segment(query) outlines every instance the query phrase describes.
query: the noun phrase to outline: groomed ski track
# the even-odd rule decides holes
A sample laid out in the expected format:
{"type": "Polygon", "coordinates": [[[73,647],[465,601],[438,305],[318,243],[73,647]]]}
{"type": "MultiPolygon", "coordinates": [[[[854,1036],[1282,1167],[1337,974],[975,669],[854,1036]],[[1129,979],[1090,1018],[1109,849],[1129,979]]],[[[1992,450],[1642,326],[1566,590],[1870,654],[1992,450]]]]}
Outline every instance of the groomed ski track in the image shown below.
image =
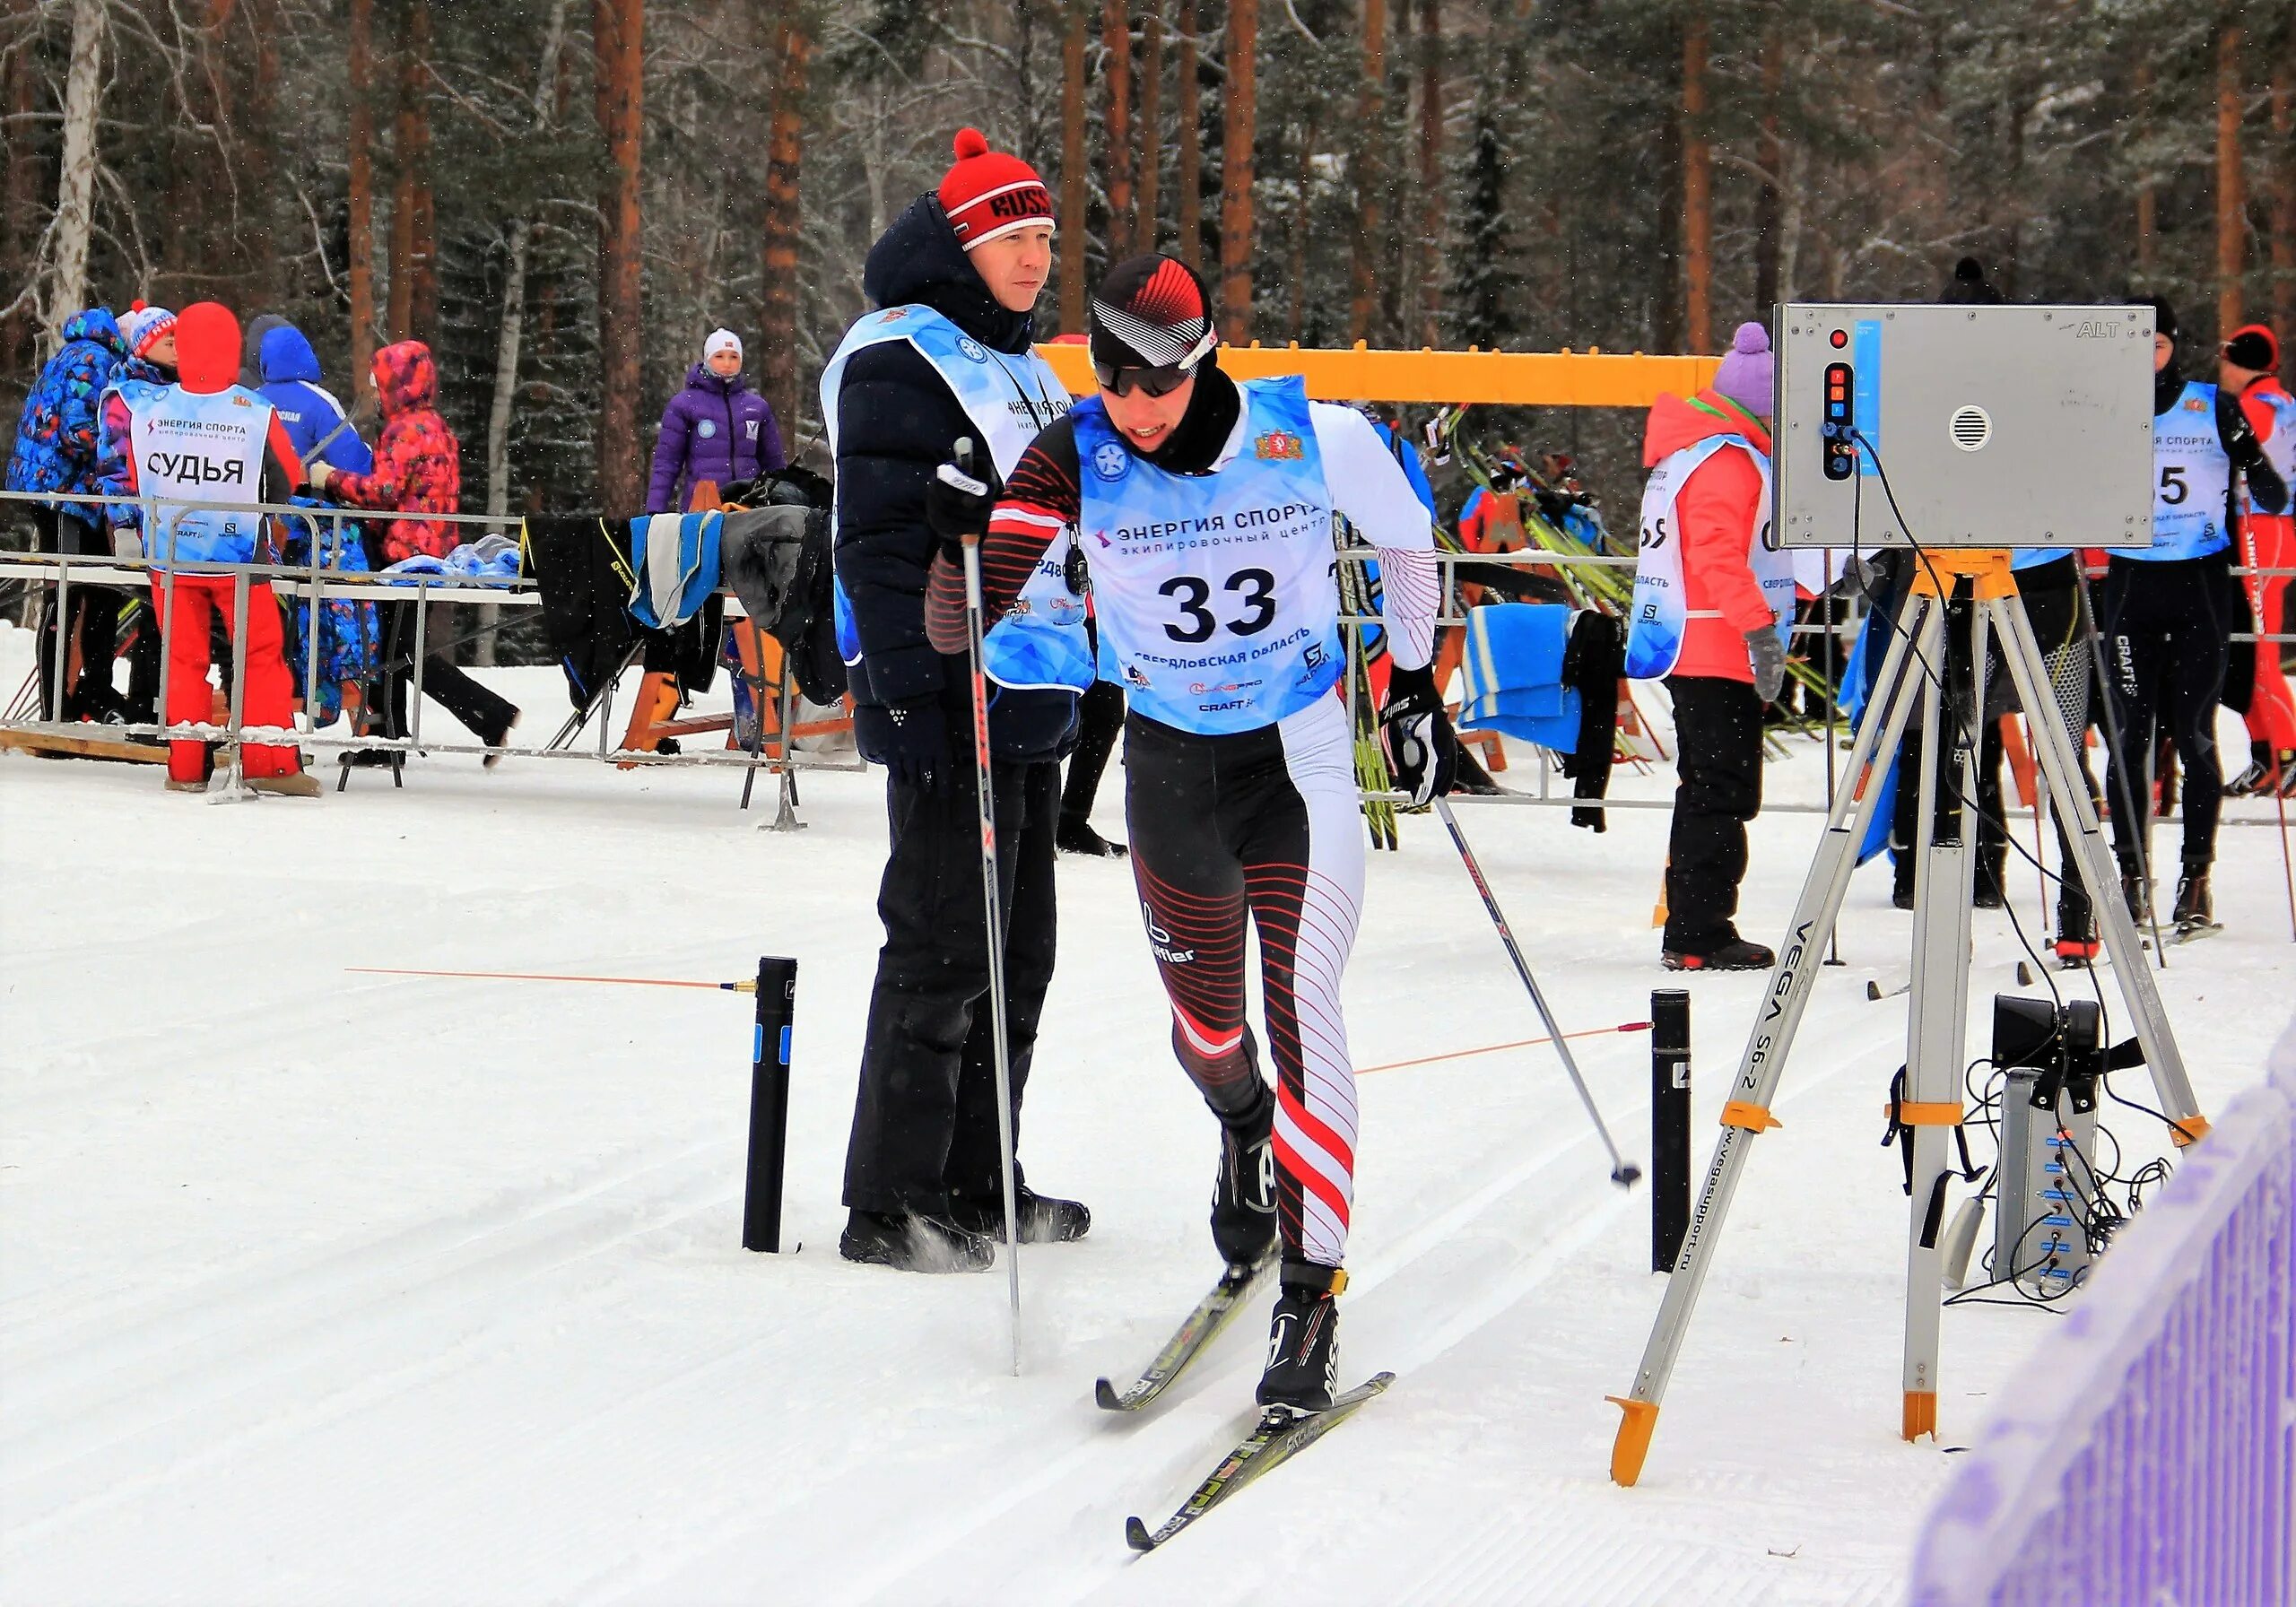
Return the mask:
{"type": "MultiPolygon", "coordinates": [[[[1208,1119],[1170,1059],[1165,1016],[1124,865],[1062,861],[1063,947],[1023,1127],[1032,1183],[1093,1206],[1088,1241],[1024,1251],[1026,1377],[1004,1377],[1003,1276],[908,1278],[838,1260],[839,1168],[874,951],[883,803],[874,778],[808,777],[804,834],[778,838],[733,809],[738,777],[435,759],[322,802],[219,805],[161,795],[152,770],[0,756],[0,1599],[39,1603],[1037,1602],[1891,1602],[1944,1453],[1895,1439],[1905,1207],[1879,1104],[1901,1051],[1905,1001],[1866,1002],[1866,977],[1902,970],[1909,927],[1875,867],[1852,884],[1839,970],[1826,972],[1682,1359],[1639,1490],[1607,1484],[1612,1431],[1660,1291],[1648,1267],[1647,1191],[1619,1192],[1547,1048],[1368,1075],[1342,1376],[1400,1375],[1353,1422],[1147,1559],[1125,1550],[1124,1515],[1166,1512],[1248,1424],[1265,1318],[1256,1312],[1147,1412],[1119,1419],[1093,1407],[1092,1377],[1135,1371],[1217,1273],[1203,1221],[1214,1156],[1208,1119]],[[731,979],[769,951],[801,959],[787,1234],[804,1248],[778,1260],[738,1249],[749,1002],[674,990],[346,976],[356,963],[731,979]]],[[[1460,807],[1460,816],[1567,1030],[1645,1017],[1653,986],[1689,986],[1698,1066],[1696,1168],[1763,978],[1664,975],[1648,927],[1665,816],[1615,811],[1605,837],[1571,830],[1561,812],[1460,807]]],[[[1535,1036],[1536,1021],[1435,821],[1405,820],[1401,854],[1376,856],[1346,1005],[1362,1064],[1535,1036]]],[[[2270,834],[2228,827],[2218,882],[2224,935],[2171,953],[2163,989],[2208,1110],[2253,1075],[2296,987],[2270,834]]],[[[1946,1316],[1942,1444],[1973,1434],[1989,1389],[2055,1319],[2026,1309],[1960,1307],[1946,1316]]],[[[1757,824],[1744,926],[1774,941],[1806,864],[1815,819],[1774,815],[1757,824]]],[[[1574,1046],[1622,1143],[1647,1163],[1647,1038],[1574,1046]]],[[[2003,916],[1979,911],[1972,1043],[2021,953],[2003,916]]],[[[1800,739],[1765,777],[1773,800],[1820,795],[1822,751],[1800,739]]],[[[533,724],[563,708],[554,672],[502,672],[533,724]]],[[[2144,1117],[2107,1108],[2132,1159],[2161,1148],[2144,1117]]],[[[0,680],[22,676],[25,635],[0,629],[0,680]]],[[[1120,771],[1102,792],[1100,828],[1121,834],[1120,771]]],[[[1617,792],[1663,797],[1664,770],[1617,792]]]]}

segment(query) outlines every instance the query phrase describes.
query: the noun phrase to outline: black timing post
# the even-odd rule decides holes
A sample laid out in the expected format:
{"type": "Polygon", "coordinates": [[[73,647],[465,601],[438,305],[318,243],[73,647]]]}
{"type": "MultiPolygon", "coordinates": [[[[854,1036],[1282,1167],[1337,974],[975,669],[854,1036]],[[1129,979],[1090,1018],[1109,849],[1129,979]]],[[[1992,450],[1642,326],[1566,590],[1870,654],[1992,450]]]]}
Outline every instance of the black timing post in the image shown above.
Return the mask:
{"type": "Polygon", "coordinates": [[[1652,1271],[1670,1272],[1680,1254],[1690,1212],[1691,1087],[1690,998],[1686,991],[1661,990],[1651,995],[1652,1045],[1652,1271]]]}
{"type": "Polygon", "coordinates": [[[759,961],[743,1237],[744,1249],[775,1254],[779,1251],[796,960],[787,958],[764,957],[759,961]]]}

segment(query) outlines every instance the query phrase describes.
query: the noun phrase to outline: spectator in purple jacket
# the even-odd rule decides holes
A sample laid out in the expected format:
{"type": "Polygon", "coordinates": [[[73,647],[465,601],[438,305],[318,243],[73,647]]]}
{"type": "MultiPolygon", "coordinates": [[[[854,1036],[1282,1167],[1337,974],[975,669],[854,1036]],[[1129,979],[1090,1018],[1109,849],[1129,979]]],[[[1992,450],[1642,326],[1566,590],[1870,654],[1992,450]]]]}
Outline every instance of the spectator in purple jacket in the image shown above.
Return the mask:
{"type": "Polygon", "coordinates": [[[787,466],[787,461],[771,409],[763,397],[746,387],[743,373],[743,345],[738,336],[721,327],[705,340],[703,360],[691,368],[684,387],[671,399],[663,417],[653,462],[646,512],[683,512],[694,483],[709,480],[721,487],[787,466]]]}

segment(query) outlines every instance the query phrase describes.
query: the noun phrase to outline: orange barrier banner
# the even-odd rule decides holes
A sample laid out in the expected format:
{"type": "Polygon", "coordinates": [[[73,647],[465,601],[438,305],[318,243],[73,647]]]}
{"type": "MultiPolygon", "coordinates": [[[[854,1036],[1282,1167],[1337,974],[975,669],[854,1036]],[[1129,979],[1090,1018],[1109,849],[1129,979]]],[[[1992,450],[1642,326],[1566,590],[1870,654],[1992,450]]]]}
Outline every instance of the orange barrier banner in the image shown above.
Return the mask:
{"type": "MultiPolygon", "coordinates": [[[[1220,365],[1237,379],[1300,373],[1306,378],[1310,396],[1320,400],[1562,406],[1648,407],[1662,392],[1688,395],[1709,382],[1720,359],[1599,352],[1526,352],[1436,350],[1373,350],[1364,345],[1338,349],[1263,346],[1257,342],[1247,347],[1222,346],[1220,365]]],[[[1037,347],[1072,393],[1082,396],[1095,388],[1087,346],[1069,342],[1037,347]]]]}

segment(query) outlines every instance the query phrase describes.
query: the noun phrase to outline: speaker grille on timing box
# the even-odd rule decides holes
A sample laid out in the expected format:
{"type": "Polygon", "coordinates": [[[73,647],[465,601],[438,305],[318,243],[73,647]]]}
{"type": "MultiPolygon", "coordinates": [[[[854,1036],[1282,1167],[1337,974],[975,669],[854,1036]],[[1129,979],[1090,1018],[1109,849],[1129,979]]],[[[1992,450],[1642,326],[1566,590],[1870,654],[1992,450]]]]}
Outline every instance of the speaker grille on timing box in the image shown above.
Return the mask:
{"type": "Polygon", "coordinates": [[[1957,447],[1965,451],[1976,451],[1984,446],[1989,439],[1991,425],[1990,418],[1984,409],[1970,404],[1956,410],[1950,421],[1950,431],[1957,447]]]}

